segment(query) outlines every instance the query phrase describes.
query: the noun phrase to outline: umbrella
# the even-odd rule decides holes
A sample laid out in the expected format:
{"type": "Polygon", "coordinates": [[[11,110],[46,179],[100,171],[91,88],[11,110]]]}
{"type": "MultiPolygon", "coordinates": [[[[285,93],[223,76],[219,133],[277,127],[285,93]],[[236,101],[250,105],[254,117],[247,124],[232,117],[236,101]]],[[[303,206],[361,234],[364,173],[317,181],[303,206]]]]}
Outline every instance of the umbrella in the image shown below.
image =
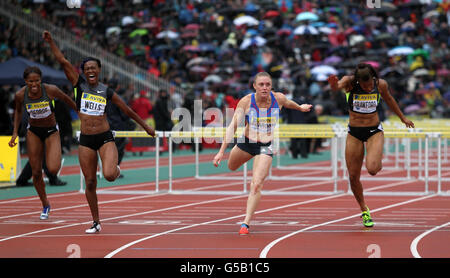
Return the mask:
{"type": "Polygon", "coordinates": [[[342,62],[343,59],[341,57],[334,55],[332,56],[330,56],[326,58],[325,59],[323,62],[325,64],[337,64],[341,62],[342,62]]]}
{"type": "Polygon", "coordinates": [[[366,61],[362,63],[368,64],[375,68],[379,68],[380,66],[381,65],[377,62],[375,61],[366,61]]]}
{"type": "Polygon", "coordinates": [[[25,85],[23,78],[23,73],[26,68],[30,66],[36,66],[41,70],[42,74],[42,82],[47,83],[58,85],[69,85],[70,83],[63,72],[41,64],[31,61],[19,56],[8,60],[6,62],[0,63],[0,85],[25,85]]]}
{"type": "Polygon", "coordinates": [[[320,65],[311,69],[311,74],[318,75],[322,74],[325,75],[329,75],[333,74],[334,75],[338,74],[338,71],[333,67],[326,65],[320,65]]]}
{"type": "Polygon", "coordinates": [[[135,21],[133,17],[131,16],[126,16],[124,17],[123,17],[121,21],[123,27],[124,26],[129,25],[129,24],[133,24],[135,21]]]}
{"type": "Polygon", "coordinates": [[[171,39],[175,39],[179,37],[179,34],[176,32],[170,30],[166,30],[161,32],[156,35],[156,38],[161,39],[166,38],[171,39]]]}
{"type": "Polygon", "coordinates": [[[425,58],[428,58],[429,54],[430,53],[426,50],[419,48],[417,49],[416,49],[411,53],[408,55],[415,56],[421,56],[425,58]]]}
{"type": "Polygon", "coordinates": [[[441,68],[443,69],[438,69],[437,71],[437,75],[440,76],[450,76],[450,70],[446,68],[441,68]]]}
{"type": "Polygon", "coordinates": [[[239,17],[238,17],[233,20],[234,25],[240,26],[241,25],[249,25],[251,26],[260,24],[259,23],[259,21],[253,17],[252,16],[244,15],[239,17]]]}
{"type": "Polygon", "coordinates": [[[143,29],[139,28],[140,29],[137,29],[131,32],[129,35],[130,38],[133,38],[137,36],[143,36],[148,34],[148,30],[147,29],[143,29]]]}
{"type": "Polygon", "coordinates": [[[398,46],[388,51],[388,56],[397,56],[406,55],[410,54],[414,52],[414,49],[408,46],[398,46]]]}
{"type": "Polygon", "coordinates": [[[375,25],[379,24],[383,21],[381,17],[373,16],[369,16],[363,20],[365,21],[365,22],[369,24],[373,24],[375,25]]]}
{"type": "Polygon", "coordinates": [[[182,50],[187,51],[196,52],[200,51],[200,48],[198,46],[192,45],[187,45],[183,47],[182,50]]]}
{"type": "Polygon", "coordinates": [[[264,18],[271,18],[279,16],[281,14],[278,11],[274,10],[270,10],[268,11],[264,14],[264,18]]]}
{"type": "Polygon", "coordinates": [[[432,10],[427,12],[423,15],[423,18],[435,17],[439,17],[440,13],[436,10],[432,10]]]}
{"type": "Polygon", "coordinates": [[[396,74],[396,75],[400,76],[404,74],[403,70],[401,68],[387,67],[380,71],[380,76],[383,77],[392,73],[392,74],[396,74]]]}
{"type": "Polygon", "coordinates": [[[415,70],[413,73],[414,76],[425,76],[429,75],[429,71],[428,70],[424,68],[420,68],[420,69],[415,70]]]}
{"type": "Polygon", "coordinates": [[[196,65],[209,65],[214,64],[215,61],[213,59],[204,57],[197,57],[192,59],[187,62],[186,66],[189,67],[196,65]]]}
{"type": "Polygon", "coordinates": [[[292,32],[292,30],[288,28],[284,28],[280,29],[275,33],[279,36],[289,36],[292,32]]]}
{"type": "Polygon", "coordinates": [[[200,29],[200,25],[198,24],[191,23],[193,24],[189,24],[184,27],[184,30],[198,30],[200,29]]]}
{"type": "Polygon", "coordinates": [[[303,12],[296,15],[296,21],[307,21],[305,20],[311,21],[315,21],[319,19],[319,18],[316,14],[309,12],[303,12]]]}
{"type": "Polygon", "coordinates": [[[204,73],[208,72],[208,69],[205,67],[197,66],[193,66],[195,67],[191,67],[190,70],[191,71],[197,73],[204,73]]]}
{"type": "Polygon", "coordinates": [[[294,34],[297,35],[307,35],[312,34],[310,35],[315,35],[319,34],[319,33],[318,29],[312,26],[306,25],[301,25],[294,29],[294,34]]]}
{"type": "Polygon", "coordinates": [[[108,37],[113,34],[115,33],[115,34],[119,35],[121,32],[121,28],[117,26],[113,26],[108,28],[107,28],[105,33],[106,35],[106,37],[108,37]]]}
{"type": "Polygon", "coordinates": [[[246,49],[250,46],[252,45],[261,46],[265,45],[267,41],[265,38],[258,36],[254,37],[245,38],[240,46],[241,51],[242,50],[246,49]]]}
{"type": "Polygon", "coordinates": [[[351,35],[349,41],[350,46],[353,46],[359,43],[364,42],[365,38],[363,35],[351,35]]]}
{"type": "Polygon", "coordinates": [[[222,78],[218,75],[212,74],[213,75],[208,75],[204,80],[204,82],[214,83],[218,83],[222,82],[222,78]]]}

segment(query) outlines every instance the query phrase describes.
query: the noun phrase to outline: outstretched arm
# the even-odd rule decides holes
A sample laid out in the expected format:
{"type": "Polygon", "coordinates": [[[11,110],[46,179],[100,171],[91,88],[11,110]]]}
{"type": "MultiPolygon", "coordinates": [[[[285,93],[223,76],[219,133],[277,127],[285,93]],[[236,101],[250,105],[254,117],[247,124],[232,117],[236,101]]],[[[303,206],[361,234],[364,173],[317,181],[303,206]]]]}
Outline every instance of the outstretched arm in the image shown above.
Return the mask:
{"type": "Polygon", "coordinates": [[[153,137],[155,136],[155,130],[151,127],[146,124],[144,120],[140,117],[115,93],[113,93],[111,100],[113,103],[127,115],[134,120],[141,126],[142,126],[147,133],[153,137]]]}
{"type": "Polygon", "coordinates": [[[45,85],[48,86],[47,91],[50,95],[52,98],[57,98],[61,100],[71,107],[74,111],[77,111],[77,107],[75,102],[66,94],[60,89],[57,86],[53,85],[45,85]]]}
{"type": "Polygon", "coordinates": [[[64,56],[54,41],[49,31],[44,31],[43,34],[43,38],[49,45],[53,54],[62,67],[68,79],[72,84],[74,87],[78,81],[79,74],[76,72],[72,65],[64,56]]]}
{"type": "Polygon", "coordinates": [[[276,93],[278,103],[284,107],[285,108],[293,109],[298,110],[304,112],[308,112],[311,110],[312,106],[311,104],[303,104],[299,105],[299,104],[291,100],[287,99],[285,95],[282,93],[276,93]]]}
{"type": "Polygon", "coordinates": [[[230,124],[226,129],[225,135],[221,146],[219,151],[216,155],[213,160],[214,167],[218,167],[223,156],[228,145],[232,140],[237,129],[239,124],[243,122],[245,115],[245,110],[248,104],[248,102],[246,98],[242,98],[239,102],[234,113],[232,120],[230,124]]]}
{"type": "Polygon", "coordinates": [[[338,91],[344,89],[349,89],[351,80],[352,80],[352,77],[348,76],[344,76],[340,81],[336,75],[330,75],[327,80],[330,85],[332,91],[338,91]]]}
{"type": "Polygon", "coordinates": [[[385,101],[389,107],[400,119],[408,128],[413,128],[415,127],[413,122],[405,117],[402,112],[397,103],[390,93],[389,85],[388,84],[385,80],[381,79],[379,81],[380,94],[385,101]]]}

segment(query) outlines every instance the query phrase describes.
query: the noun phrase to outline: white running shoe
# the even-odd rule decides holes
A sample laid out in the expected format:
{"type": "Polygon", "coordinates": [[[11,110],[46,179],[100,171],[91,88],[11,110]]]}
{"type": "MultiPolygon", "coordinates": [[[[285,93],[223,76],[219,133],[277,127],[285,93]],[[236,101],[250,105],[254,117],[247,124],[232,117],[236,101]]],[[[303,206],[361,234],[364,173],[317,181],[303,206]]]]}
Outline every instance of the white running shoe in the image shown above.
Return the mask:
{"type": "Polygon", "coordinates": [[[40,219],[43,220],[47,220],[49,217],[50,210],[50,206],[45,206],[47,207],[44,207],[42,212],[40,216],[40,219]]]}
{"type": "Polygon", "coordinates": [[[101,231],[101,227],[99,222],[94,221],[92,227],[84,231],[86,232],[84,233],[91,234],[97,233],[101,231]]]}

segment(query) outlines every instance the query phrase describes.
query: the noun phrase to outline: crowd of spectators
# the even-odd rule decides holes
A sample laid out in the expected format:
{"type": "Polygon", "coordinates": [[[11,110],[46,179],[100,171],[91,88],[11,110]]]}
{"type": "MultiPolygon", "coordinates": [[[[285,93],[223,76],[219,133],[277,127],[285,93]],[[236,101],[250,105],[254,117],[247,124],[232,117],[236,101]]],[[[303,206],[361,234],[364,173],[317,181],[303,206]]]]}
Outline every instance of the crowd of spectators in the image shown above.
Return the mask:
{"type": "MultiPolygon", "coordinates": [[[[15,5],[20,5],[25,13],[37,13],[57,26],[64,28],[102,48],[145,69],[148,73],[181,87],[188,93],[172,103],[172,107],[183,106],[188,108],[193,99],[201,99],[204,107],[235,107],[237,100],[251,90],[251,76],[260,71],[267,71],[273,76],[274,89],[323,107],[323,115],[347,115],[344,96],[331,92],[325,78],[333,71],[339,75],[352,74],[354,68],[358,62],[369,62],[376,68],[380,77],[386,79],[390,85],[391,92],[405,114],[433,117],[450,117],[450,27],[450,3],[445,0],[380,0],[381,7],[368,7],[366,1],[282,0],[107,0],[100,1],[84,0],[80,9],[67,8],[66,1],[39,1],[11,0],[15,5]],[[314,67],[322,66],[321,72],[315,72],[314,67]]],[[[48,50],[39,42],[25,44],[20,40],[21,32],[17,32],[20,26],[12,26],[0,16],[0,63],[18,54],[58,68],[48,50]]],[[[133,92],[132,85],[122,84],[123,97],[130,104],[146,92],[133,92]]]]}

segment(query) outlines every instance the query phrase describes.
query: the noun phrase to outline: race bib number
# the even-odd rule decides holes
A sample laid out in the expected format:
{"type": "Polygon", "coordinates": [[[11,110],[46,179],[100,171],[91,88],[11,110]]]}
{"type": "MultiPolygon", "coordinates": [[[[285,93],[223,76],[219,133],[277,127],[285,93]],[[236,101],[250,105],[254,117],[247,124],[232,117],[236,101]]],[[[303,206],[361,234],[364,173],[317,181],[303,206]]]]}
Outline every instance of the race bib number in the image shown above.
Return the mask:
{"type": "Polygon", "coordinates": [[[82,93],[81,102],[80,112],[84,114],[96,116],[103,115],[105,110],[106,104],[107,102],[105,97],[91,94],[87,93],[82,93]]]}
{"type": "Polygon", "coordinates": [[[31,103],[27,104],[26,107],[31,119],[41,119],[46,118],[51,115],[52,111],[51,110],[49,101],[42,101],[44,102],[31,103]]]}
{"type": "Polygon", "coordinates": [[[355,94],[353,97],[353,109],[355,112],[364,113],[372,113],[376,111],[376,108],[378,104],[377,94],[355,94]]]}

